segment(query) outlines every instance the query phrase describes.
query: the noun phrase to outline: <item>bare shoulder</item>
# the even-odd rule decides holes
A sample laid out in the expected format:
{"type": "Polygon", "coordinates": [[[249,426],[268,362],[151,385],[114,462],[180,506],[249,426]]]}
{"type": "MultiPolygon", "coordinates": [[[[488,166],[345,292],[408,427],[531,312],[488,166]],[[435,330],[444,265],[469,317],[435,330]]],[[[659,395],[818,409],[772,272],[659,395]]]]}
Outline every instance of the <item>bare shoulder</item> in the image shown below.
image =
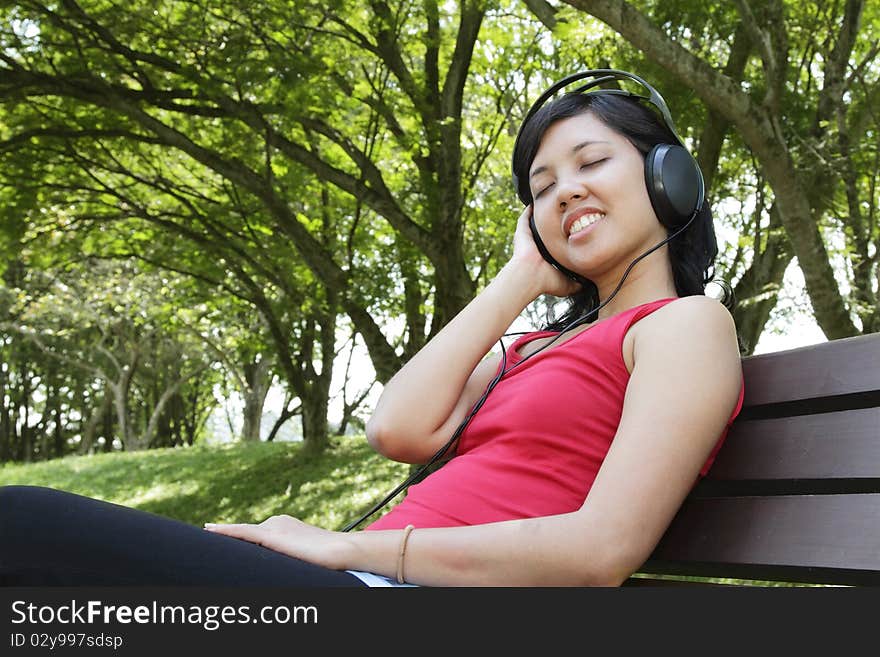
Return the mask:
{"type": "Polygon", "coordinates": [[[728,309],[720,302],[712,297],[696,295],[679,298],[658,309],[635,324],[627,335],[628,348],[624,351],[627,367],[631,372],[639,356],[662,350],[686,357],[690,354],[715,352],[726,357],[734,353],[739,357],[739,347],[734,320],[728,309]]]}
{"type": "Polygon", "coordinates": [[[698,295],[679,298],[667,304],[650,315],[655,319],[655,323],[661,326],[668,325],[686,329],[692,325],[697,331],[702,327],[709,329],[728,329],[735,332],[733,317],[725,306],[719,301],[711,297],[698,295]]]}
{"type": "Polygon", "coordinates": [[[720,356],[729,356],[734,352],[739,356],[738,344],[733,317],[725,306],[716,299],[705,296],[688,296],[673,301],[659,309],[637,324],[640,329],[633,337],[633,363],[637,362],[640,356],[661,350],[684,357],[691,355],[707,356],[714,353],[720,356]]]}

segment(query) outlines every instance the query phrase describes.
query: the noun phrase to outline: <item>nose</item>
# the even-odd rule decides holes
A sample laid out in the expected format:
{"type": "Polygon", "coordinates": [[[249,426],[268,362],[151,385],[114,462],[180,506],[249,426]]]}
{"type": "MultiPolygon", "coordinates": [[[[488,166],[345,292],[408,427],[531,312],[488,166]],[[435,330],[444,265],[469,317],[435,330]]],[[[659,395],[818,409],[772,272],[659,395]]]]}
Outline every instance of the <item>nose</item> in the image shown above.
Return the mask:
{"type": "Polygon", "coordinates": [[[558,201],[560,209],[565,210],[570,203],[584,198],[589,194],[585,184],[578,180],[569,177],[563,180],[558,180],[556,188],[558,201]]]}

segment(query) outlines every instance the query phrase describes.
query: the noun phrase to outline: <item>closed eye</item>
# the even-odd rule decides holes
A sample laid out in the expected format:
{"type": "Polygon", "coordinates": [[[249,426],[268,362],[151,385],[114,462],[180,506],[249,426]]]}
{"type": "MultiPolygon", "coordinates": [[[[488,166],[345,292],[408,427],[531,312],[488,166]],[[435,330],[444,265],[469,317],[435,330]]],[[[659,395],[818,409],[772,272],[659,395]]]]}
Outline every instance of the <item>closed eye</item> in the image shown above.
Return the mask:
{"type": "Polygon", "coordinates": [[[583,169],[595,166],[607,160],[609,158],[601,158],[597,160],[596,160],[586,163],[581,166],[581,169],[583,169]]]}
{"type": "Polygon", "coordinates": [[[549,184],[534,194],[534,198],[538,198],[542,195],[553,186],[553,182],[549,184]]]}
{"type": "MultiPolygon", "coordinates": [[[[594,167],[604,162],[610,158],[605,157],[589,162],[583,164],[580,168],[581,170],[589,168],[594,167]]],[[[553,186],[554,183],[550,183],[538,191],[532,197],[536,199],[540,197],[553,186]]]]}

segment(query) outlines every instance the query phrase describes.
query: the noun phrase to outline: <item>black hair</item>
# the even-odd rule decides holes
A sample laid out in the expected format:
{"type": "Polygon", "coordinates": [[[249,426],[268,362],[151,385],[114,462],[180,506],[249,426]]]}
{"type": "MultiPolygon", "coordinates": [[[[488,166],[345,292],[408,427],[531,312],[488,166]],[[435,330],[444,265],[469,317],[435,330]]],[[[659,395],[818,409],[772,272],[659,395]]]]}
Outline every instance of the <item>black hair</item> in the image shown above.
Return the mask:
{"type": "MultiPolygon", "coordinates": [[[[600,92],[589,93],[569,93],[543,106],[528,121],[522,129],[513,158],[513,168],[521,198],[532,201],[528,174],[545,132],[553,124],[561,120],[590,112],[610,128],[622,135],[645,157],[656,144],[679,144],[679,140],[658,113],[652,110],[649,103],[627,96],[600,92]]],[[[703,204],[693,222],[679,235],[667,243],[667,247],[677,293],[679,297],[705,294],[705,287],[710,281],[722,288],[721,302],[730,309],[732,305],[732,291],[728,283],[714,277],[714,262],[718,252],[712,213],[708,200],[704,200],[703,204]]],[[[558,331],[596,308],[600,302],[597,286],[591,282],[569,297],[569,307],[561,317],[554,319],[551,312],[545,330],[558,331]]]]}

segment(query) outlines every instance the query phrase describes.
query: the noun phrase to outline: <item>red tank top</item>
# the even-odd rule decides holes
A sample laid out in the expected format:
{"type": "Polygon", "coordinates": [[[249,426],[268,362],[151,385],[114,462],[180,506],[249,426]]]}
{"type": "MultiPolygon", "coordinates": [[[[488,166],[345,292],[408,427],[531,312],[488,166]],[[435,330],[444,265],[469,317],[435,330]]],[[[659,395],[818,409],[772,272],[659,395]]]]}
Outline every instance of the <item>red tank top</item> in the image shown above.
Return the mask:
{"type": "MultiPolygon", "coordinates": [[[[410,486],[403,501],[365,529],[397,529],[411,523],[420,528],[467,525],[572,512],[582,506],[614,437],[621,417],[626,386],[630,377],[622,355],[623,338],[632,324],[675,299],[666,298],[631,308],[599,322],[561,344],[539,352],[503,377],[461,435],[455,457],[420,483],[410,486]]],[[[556,334],[545,330],[523,335],[507,349],[507,369],[523,360],[516,350],[529,341],[556,334]]],[[[706,475],[742,405],[744,387],[739,400],[700,475],[706,475]]]]}

